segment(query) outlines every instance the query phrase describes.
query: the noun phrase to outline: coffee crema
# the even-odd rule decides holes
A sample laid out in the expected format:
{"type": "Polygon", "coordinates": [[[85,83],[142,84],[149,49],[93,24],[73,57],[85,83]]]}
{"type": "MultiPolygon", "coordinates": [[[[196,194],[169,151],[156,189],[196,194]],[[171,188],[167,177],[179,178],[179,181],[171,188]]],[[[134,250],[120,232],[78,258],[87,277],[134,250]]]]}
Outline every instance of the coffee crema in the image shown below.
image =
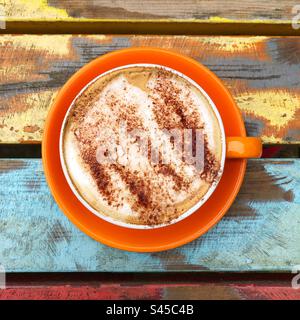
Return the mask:
{"type": "Polygon", "coordinates": [[[108,217],[115,221],[132,225],[153,226],[168,224],[177,219],[200,201],[219,180],[222,172],[222,159],[224,151],[222,145],[222,131],[217,117],[208,99],[199,88],[180,74],[159,66],[143,65],[136,65],[114,70],[99,77],[85,88],[75,99],[65,121],[62,139],[62,151],[64,164],[72,183],[80,197],[91,207],[100,214],[108,217]],[[188,163],[182,155],[182,145],[174,143],[173,139],[166,135],[166,131],[174,129],[183,133],[185,129],[201,130],[203,139],[203,166],[199,171],[193,163],[188,163]],[[115,150],[114,161],[100,162],[98,156],[99,148],[103,150],[115,150]],[[146,152],[141,152],[141,138],[129,133],[137,129],[145,134],[148,143],[146,152]],[[161,147],[168,151],[170,161],[164,161],[161,147]],[[155,150],[156,162],[151,161],[152,150],[155,150]],[[128,134],[124,134],[119,127],[125,125],[128,134]],[[124,146],[129,150],[131,152],[124,152],[124,146]]]}

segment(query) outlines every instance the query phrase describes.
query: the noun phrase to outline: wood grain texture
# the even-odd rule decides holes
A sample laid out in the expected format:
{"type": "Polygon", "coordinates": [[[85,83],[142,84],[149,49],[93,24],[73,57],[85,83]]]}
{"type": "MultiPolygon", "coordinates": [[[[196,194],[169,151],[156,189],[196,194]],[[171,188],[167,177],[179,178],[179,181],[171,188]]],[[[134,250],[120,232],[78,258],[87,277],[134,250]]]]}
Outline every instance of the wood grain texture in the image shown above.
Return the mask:
{"type": "Polygon", "coordinates": [[[88,0],[83,2],[79,0],[8,0],[3,0],[5,11],[8,18],[15,19],[24,19],[28,20],[33,19],[55,20],[86,19],[142,19],[146,20],[153,19],[196,19],[218,21],[238,21],[251,20],[263,22],[270,21],[276,22],[285,21],[290,21],[292,18],[292,7],[298,4],[298,0],[273,0],[268,2],[253,0],[240,1],[236,0],[203,0],[199,1],[191,0],[184,1],[176,0],[167,1],[153,0],[118,0],[114,1],[106,0],[88,0]]]}
{"type": "Polygon", "coordinates": [[[107,247],[91,239],[74,227],[58,208],[51,195],[44,178],[41,160],[20,160],[0,160],[0,262],[8,272],[78,272],[82,271],[121,272],[147,272],[184,271],[198,272],[213,271],[230,271],[234,272],[247,271],[278,271],[290,272],[294,266],[300,265],[300,252],[299,248],[300,238],[300,160],[249,160],[245,182],[233,206],[219,224],[201,238],[180,248],[164,252],[143,254],[126,252],[107,247]]]}
{"type": "Polygon", "coordinates": [[[144,34],[182,34],[241,35],[300,35],[300,30],[292,27],[293,18],[298,13],[297,8],[293,12],[293,7],[298,4],[296,0],[274,0],[267,2],[260,2],[256,0],[239,1],[235,0],[202,0],[198,1],[192,0],[185,1],[175,0],[170,1],[150,0],[131,0],[127,1],[121,0],[112,1],[106,0],[90,0],[86,1],[71,0],[3,0],[6,22],[5,30],[0,28],[0,33],[73,33],[144,34]]]}
{"type": "Polygon", "coordinates": [[[176,36],[115,36],[93,35],[2,35],[0,41],[0,142],[5,143],[41,142],[45,117],[52,102],[58,90],[72,74],[85,64],[97,57],[114,50],[134,46],[154,46],[170,49],[187,55],[203,63],[220,77],[230,90],[243,114],[249,136],[261,136],[264,143],[300,143],[300,57],[298,53],[300,49],[300,38],[294,37],[210,37],[176,36]]]}
{"type": "Polygon", "coordinates": [[[298,8],[293,9],[297,4],[297,0],[274,0],[267,2],[252,0],[241,1],[233,0],[202,0],[198,1],[192,0],[185,1],[175,0],[170,1],[150,0],[131,0],[127,1],[121,0],[112,1],[106,0],[88,0],[83,2],[78,0],[2,0],[3,6],[0,7],[0,20],[2,11],[6,23],[5,28],[0,29],[0,33],[34,33],[67,33],[72,34],[76,33],[139,34],[162,34],[229,35],[300,35],[300,29],[294,28],[291,22],[300,23],[297,19],[298,8]]]}
{"type": "Polygon", "coordinates": [[[75,286],[69,285],[49,286],[45,285],[37,287],[32,286],[18,287],[9,287],[4,290],[0,290],[0,300],[112,300],[137,300],[141,299],[170,300],[180,299],[195,300],[300,300],[300,290],[295,290],[288,283],[285,287],[270,283],[262,286],[254,284],[250,285],[246,285],[237,283],[229,284],[166,284],[146,284],[142,285],[128,284],[105,284],[103,285],[99,284],[91,286],[87,285],[75,286]]]}

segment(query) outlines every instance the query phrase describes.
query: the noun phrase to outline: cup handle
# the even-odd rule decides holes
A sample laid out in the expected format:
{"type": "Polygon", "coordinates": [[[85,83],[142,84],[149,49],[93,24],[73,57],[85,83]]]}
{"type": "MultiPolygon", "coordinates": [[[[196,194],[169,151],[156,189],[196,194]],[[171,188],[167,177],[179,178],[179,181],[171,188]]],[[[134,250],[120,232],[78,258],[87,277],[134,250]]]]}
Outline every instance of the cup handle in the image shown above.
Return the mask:
{"type": "Polygon", "coordinates": [[[226,140],[226,158],[260,158],[262,153],[262,143],[260,138],[252,137],[227,137],[226,140]]]}

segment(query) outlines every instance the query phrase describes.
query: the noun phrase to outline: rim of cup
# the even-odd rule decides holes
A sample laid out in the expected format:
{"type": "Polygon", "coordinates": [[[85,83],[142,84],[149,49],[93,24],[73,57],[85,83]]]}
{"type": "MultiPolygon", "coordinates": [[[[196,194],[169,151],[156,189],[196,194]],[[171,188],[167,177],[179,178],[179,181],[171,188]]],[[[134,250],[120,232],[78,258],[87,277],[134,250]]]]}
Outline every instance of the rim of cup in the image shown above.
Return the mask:
{"type": "Polygon", "coordinates": [[[123,227],[134,229],[155,229],[170,226],[178,222],[183,220],[191,215],[203,205],[211,196],[220,182],[224,170],[226,155],[226,139],[224,127],[222,119],[216,106],[204,89],[196,82],[184,74],[172,68],[157,64],[143,63],[137,63],[135,64],[129,64],[117,67],[100,74],[82,88],[72,101],[65,114],[63,122],[60,130],[59,143],[59,152],[60,160],[65,178],[70,188],[82,205],[84,205],[87,209],[100,218],[110,223],[123,227]],[[171,72],[188,81],[192,85],[200,91],[207,100],[217,119],[221,133],[221,142],[222,148],[220,166],[217,181],[213,182],[209,189],[202,198],[191,207],[175,219],[174,219],[167,223],[156,225],[144,225],[132,224],[120,221],[104,214],[94,208],[83,198],[74,185],[68,171],[63,154],[63,140],[64,132],[67,120],[77,98],[79,98],[86,89],[100,78],[115,71],[129,68],[131,67],[146,67],[161,68],[171,72]]]}

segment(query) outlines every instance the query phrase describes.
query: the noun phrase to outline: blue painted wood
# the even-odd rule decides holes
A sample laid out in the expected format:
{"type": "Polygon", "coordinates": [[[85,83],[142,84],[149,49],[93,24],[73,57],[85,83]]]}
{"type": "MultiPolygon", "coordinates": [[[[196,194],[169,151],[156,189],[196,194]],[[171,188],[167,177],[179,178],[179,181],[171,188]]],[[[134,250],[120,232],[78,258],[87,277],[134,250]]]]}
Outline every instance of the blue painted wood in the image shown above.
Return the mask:
{"type": "Polygon", "coordinates": [[[180,248],[161,253],[145,254],[125,252],[105,246],[91,239],[72,225],[59,209],[54,201],[46,184],[40,159],[14,160],[1,160],[0,161],[0,262],[8,272],[57,272],[80,271],[132,272],[195,271],[290,271],[295,264],[300,266],[300,159],[288,160],[249,160],[245,182],[236,201],[226,216],[215,228],[199,239],[180,248]]]}

